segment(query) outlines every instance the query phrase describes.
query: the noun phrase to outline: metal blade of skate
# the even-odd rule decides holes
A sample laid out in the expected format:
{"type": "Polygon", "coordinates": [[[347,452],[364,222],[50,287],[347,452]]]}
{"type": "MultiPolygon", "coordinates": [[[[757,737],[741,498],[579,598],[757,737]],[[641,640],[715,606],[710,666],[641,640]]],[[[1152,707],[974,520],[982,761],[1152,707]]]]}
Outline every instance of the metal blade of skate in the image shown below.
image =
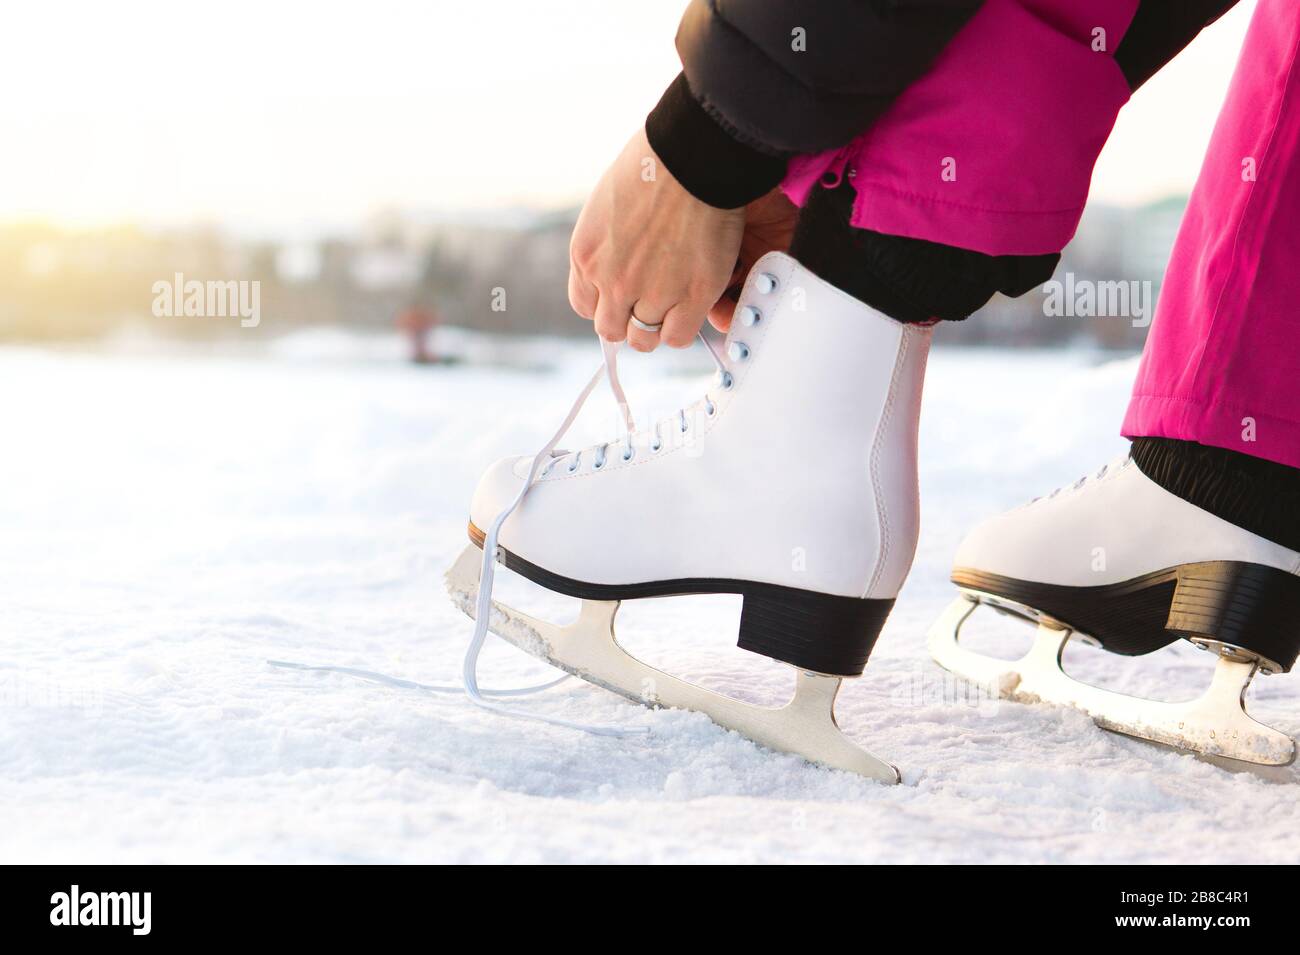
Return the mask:
{"type": "MultiPolygon", "coordinates": [[[[591,683],[647,706],[687,709],[703,713],[715,722],[773,750],[792,753],[814,762],[891,784],[901,781],[897,769],[851,742],[836,725],[833,709],[841,678],[798,670],[794,695],[784,706],[772,708],[745,703],[679,679],[646,664],[625,651],[616,641],[613,622],[620,604],[616,601],[583,600],[579,617],[574,623],[561,626],[535,618],[494,600],[490,631],[530,654],[591,683]]],[[[483,551],[470,543],[445,575],[449,595],[463,611],[473,618],[483,551]]]]}
{"type": "MultiPolygon", "coordinates": [[[[1143,699],[1083,683],[1068,675],[1062,667],[1062,653],[1074,633],[1056,622],[1040,620],[1032,648],[1018,661],[1004,661],[976,653],[959,644],[960,627],[981,602],[976,595],[961,594],[931,627],[928,637],[930,653],[942,667],[984,688],[991,695],[1027,703],[1044,702],[1073,707],[1086,713],[1104,729],[1202,754],[1269,766],[1284,766],[1293,763],[1297,750],[1292,738],[1251,718],[1244,710],[1244,696],[1258,665],[1219,657],[1210,687],[1195,700],[1177,703],[1143,699]]],[[[1024,608],[1026,617],[1034,615],[1032,608],[1024,608]]]]}

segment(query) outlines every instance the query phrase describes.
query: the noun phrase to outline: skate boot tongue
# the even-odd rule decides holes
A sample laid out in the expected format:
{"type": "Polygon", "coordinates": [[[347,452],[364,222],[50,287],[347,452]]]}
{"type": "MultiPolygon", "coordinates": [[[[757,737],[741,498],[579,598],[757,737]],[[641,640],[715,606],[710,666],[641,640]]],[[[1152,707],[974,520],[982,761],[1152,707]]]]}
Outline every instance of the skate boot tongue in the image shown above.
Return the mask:
{"type": "MultiPolygon", "coordinates": [[[[629,728],[579,723],[508,706],[485,698],[477,679],[477,662],[486,638],[493,609],[492,598],[499,532],[505,521],[516,509],[543,471],[549,470],[559,459],[552,454],[601,380],[605,378],[620,409],[625,429],[624,442],[630,448],[635,434],[635,426],[629,403],[618,377],[617,358],[620,343],[601,340],[603,360],[581,391],[554,435],[533,457],[526,477],[516,496],[493,520],[485,535],[475,613],[475,627],[464,657],[462,671],[465,694],[476,706],[506,715],[579,730],[597,735],[620,737],[649,733],[649,727],[629,728]]],[[[729,372],[716,351],[701,331],[699,336],[717,367],[724,387],[729,387],[729,372]]],[[[549,683],[538,687],[521,689],[516,695],[548,688],[555,683],[549,683]]],[[[685,411],[677,413],[684,420],[685,411]]],[[[601,453],[608,444],[599,446],[601,453]]]]}
{"type": "Polygon", "coordinates": [[[1030,503],[1057,497],[1061,492],[1079,490],[1089,483],[1100,480],[1108,474],[1113,473],[1126,466],[1131,459],[1127,452],[1122,455],[1103,465],[1096,471],[1081,477],[1071,484],[1058,487],[1046,495],[1033,498],[1030,503]]]}
{"type": "MultiPolygon", "coordinates": [[[[624,461],[629,460],[638,445],[657,453],[661,449],[666,435],[671,435],[676,431],[686,434],[693,416],[692,410],[702,403],[706,416],[712,417],[716,409],[715,403],[707,392],[702,399],[659,420],[644,432],[638,432],[628,402],[617,373],[617,353],[620,343],[602,342],[606,362],[595,374],[607,376],[625,427],[619,446],[623,449],[624,461]]],[[[561,460],[569,459],[565,469],[572,474],[593,453],[596,469],[603,467],[609,450],[614,441],[610,441],[576,450],[554,450],[541,472],[542,477],[549,475],[561,460]]],[[[714,346],[702,331],[697,335],[714,364],[719,387],[727,391],[732,387],[733,379],[730,371],[714,346]]]]}

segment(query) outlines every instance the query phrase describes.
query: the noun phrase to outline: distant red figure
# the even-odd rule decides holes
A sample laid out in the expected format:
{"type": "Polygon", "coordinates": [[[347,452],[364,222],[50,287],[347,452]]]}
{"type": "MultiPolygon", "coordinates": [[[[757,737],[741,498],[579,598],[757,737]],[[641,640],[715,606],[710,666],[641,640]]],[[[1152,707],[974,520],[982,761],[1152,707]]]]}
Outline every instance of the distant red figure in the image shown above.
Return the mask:
{"type": "Polygon", "coordinates": [[[411,305],[399,312],[396,318],[396,325],[408,338],[411,349],[411,360],[416,363],[424,364],[438,362],[437,356],[429,346],[430,335],[440,322],[438,316],[434,308],[418,305],[411,305]]]}

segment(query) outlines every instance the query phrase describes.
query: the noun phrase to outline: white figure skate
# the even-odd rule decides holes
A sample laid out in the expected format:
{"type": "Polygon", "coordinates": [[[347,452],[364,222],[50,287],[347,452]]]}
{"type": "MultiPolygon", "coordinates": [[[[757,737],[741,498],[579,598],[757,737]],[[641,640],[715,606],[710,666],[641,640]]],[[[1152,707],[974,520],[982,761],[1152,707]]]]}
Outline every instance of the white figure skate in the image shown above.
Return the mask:
{"type": "Polygon", "coordinates": [[[1287,765],[1295,758],[1294,740],[1246,715],[1244,696],[1254,675],[1289,671],[1300,646],[1300,555],[1227,522],[1171,494],[1147,478],[1131,460],[1124,457],[1078,483],[982,523],[960,544],[951,578],[962,592],[930,630],[931,655],[944,667],[1002,697],[1067,705],[1083,710],[1104,728],[1203,754],[1266,765],[1287,765]],[[1064,673],[1060,658],[1072,636],[1124,656],[1142,655],[1184,638],[1219,655],[1211,685],[1202,697],[1184,704],[1145,700],[1081,683],[1064,673]],[[958,644],[961,625],[981,603],[1038,624],[1034,645],[1020,661],[1009,662],[980,655],[958,644]]]}
{"type": "Polygon", "coordinates": [[[930,329],[897,323],[822,281],[785,254],[770,253],[755,265],[743,290],[715,384],[698,403],[616,443],[540,457],[504,459],[488,469],[470,507],[470,544],[447,575],[449,592],[468,614],[481,617],[489,606],[492,632],[568,672],[646,705],[694,709],[764,745],[889,783],[898,781],[898,771],[843,737],[834,720],[833,703],[843,677],[859,676],[913,559],[918,529],[916,434],[930,329]],[[703,592],[743,595],[738,645],[792,665],[797,671],[794,697],[781,709],[752,706],[677,679],[631,657],[615,641],[613,619],[622,600],[703,592]],[[480,548],[490,553],[495,528],[497,561],[546,588],[584,600],[579,620],[561,628],[489,601],[491,568],[480,548]]]}

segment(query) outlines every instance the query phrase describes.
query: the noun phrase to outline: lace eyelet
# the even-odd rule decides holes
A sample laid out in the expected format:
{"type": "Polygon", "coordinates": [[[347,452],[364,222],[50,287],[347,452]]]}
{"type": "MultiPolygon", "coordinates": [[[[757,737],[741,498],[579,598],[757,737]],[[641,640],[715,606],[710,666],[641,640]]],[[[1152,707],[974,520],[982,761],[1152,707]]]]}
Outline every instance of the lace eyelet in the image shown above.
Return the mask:
{"type": "Polygon", "coordinates": [[[713,418],[716,414],[717,408],[712,402],[707,402],[705,411],[708,418],[713,418]]]}
{"type": "Polygon", "coordinates": [[[721,377],[721,387],[725,390],[731,390],[734,386],[734,378],[730,372],[723,371],[721,377]]]}
{"type": "Polygon", "coordinates": [[[662,441],[656,440],[650,447],[651,453],[657,453],[661,450],[663,445],[662,441]]]}
{"type": "Polygon", "coordinates": [[[744,361],[750,356],[750,348],[743,342],[735,341],[728,344],[728,356],[734,361],[744,361]]]}
{"type": "Polygon", "coordinates": [[[625,450],[621,456],[621,460],[625,463],[630,462],[634,457],[635,453],[634,449],[630,448],[625,449],[625,450]]]}
{"type": "Polygon", "coordinates": [[[769,273],[761,273],[758,277],[755,284],[759,291],[763,294],[770,294],[777,288],[778,282],[776,276],[769,273]]]}
{"type": "Polygon", "coordinates": [[[762,316],[760,311],[752,306],[747,306],[740,308],[740,320],[742,325],[751,327],[757,324],[761,320],[762,316]]]}
{"type": "Polygon", "coordinates": [[[601,470],[604,466],[604,461],[595,461],[592,465],[592,470],[597,471],[601,470]]]}

